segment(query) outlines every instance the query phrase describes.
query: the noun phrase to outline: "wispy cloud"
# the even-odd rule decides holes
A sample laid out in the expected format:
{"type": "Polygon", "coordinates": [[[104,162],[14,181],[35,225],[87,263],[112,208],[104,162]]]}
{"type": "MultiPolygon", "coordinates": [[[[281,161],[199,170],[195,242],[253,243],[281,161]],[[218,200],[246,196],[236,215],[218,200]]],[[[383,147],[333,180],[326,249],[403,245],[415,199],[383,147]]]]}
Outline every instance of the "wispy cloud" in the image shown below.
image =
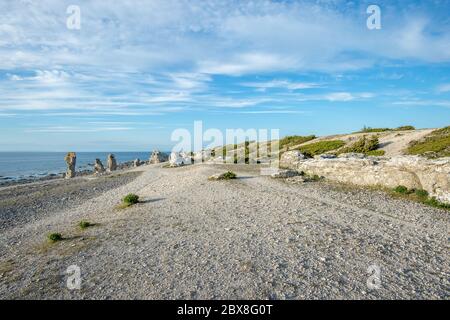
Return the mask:
{"type": "Polygon", "coordinates": [[[437,87],[437,90],[439,93],[450,92],[450,83],[444,83],[446,84],[442,84],[437,87]]]}
{"type": "Polygon", "coordinates": [[[315,83],[307,82],[295,82],[287,80],[270,80],[272,81],[260,82],[245,82],[240,84],[245,87],[250,87],[259,89],[263,91],[267,89],[274,88],[281,88],[291,90],[295,90],[315,88],[319,87],[319,84],[315,83]]]}
{"type": "Polygon", "coordinates": [[[60,126],[52,126],[54,127],[36,128],[26,129],[25,132],[36,133],[92,133],[101,132],[122,131],[126,131],[134,129],[130,127],[102,127],[90,128],[82,127],[60,126]]]}

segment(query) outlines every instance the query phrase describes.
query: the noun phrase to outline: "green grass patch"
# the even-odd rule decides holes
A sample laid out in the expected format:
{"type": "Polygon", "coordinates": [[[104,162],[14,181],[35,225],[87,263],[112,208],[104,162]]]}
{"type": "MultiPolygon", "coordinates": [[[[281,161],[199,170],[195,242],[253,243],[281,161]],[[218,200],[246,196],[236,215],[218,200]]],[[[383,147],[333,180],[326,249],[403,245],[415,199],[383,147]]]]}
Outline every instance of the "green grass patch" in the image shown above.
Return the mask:
{"type": "Polygon", "coordinates": [[[371,156],[383,156],[385,155],[385,151],[383,150],[374,150],[367,152],[366,155],[371,156]]]}
{"type": "Polygon", "coordinates": [[[93,226],[93,224],[87,221],[80,221],[78,225],[80,228],[81,229],[83,230],[88,228],[92,226],[93,226]]]}
{"type": "Polygon", "coordinates": [[[354,132],[357,133],[372,133],[383,132],[390,131],[393,129],[389,128],[376,128],[368,127],[364,126],[360,131],[354,132]]]}
{"type": "Polygon", "coordinates": [[[63,238],[61,234],[59,233],[51,233],[47,235],[48,240],[53,243],[63,240],[63,238]]]}
{"type": "Polygon", "coordinates": [[[338,149],[344,146],[345,142],[341,140],[330,140],[328,141],[321,141],[314,143],[308,144],[299,148],[299,151],[305,154],[310,155],[312,156],[321,154],[334,150],[338,149]]]}
{"type": "Polygon", "coordinates": [[[406,152],[407,154],[414,155],[420,155],[425,156],[430,158],[449,157],[450,155],[450,126],[444,128],[436,130],[432,132],[427,136],[420,140],[411,142],[406,152]]]}
{"type": "Polygon", "coordinates": [[[373,128],[364,126],[360,131],[354,132],[357,133],[375,133],[379,132],[396,131],[402,131],[415,130],[415,127],[410,125],[404,125],[406,126],[401,126],[393,129],[391,128],[373,128]]]}
{"type": "Polygon", "coordinates": [[[293,136],[287,136],[279,140],[279,146],[280,150],[281,148],[293,146],[301,144],[314,139],[317,137],[313,135],[307,136],[299,136],[295,135],[293,136]]]}
{"type": "Polygon", "coordinates": [[[401,194],[408,194],[408,188],[402,185],[400,185],[396,187],[392,190],[395,192],[401,194]]]}
{"type": "Polygon", "coordinates": [[[406,187],[401,185],[396,187],[392,190],[394,195],[399,196],[415,201],[422,203],[426,205],[446,210],[450,210],[450,204],[445,203],[441,202],[434,197],[429,197],[429,193],[425,190],[419,189],[409,189],[406,187]]]}

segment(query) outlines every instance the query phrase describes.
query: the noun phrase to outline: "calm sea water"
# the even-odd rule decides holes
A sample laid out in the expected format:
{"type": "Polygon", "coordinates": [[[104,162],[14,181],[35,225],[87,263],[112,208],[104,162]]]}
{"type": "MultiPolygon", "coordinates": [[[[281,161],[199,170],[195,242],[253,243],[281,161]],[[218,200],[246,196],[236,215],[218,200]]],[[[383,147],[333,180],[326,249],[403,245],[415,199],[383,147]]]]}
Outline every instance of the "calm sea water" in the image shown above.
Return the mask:
{"type": "MultiPolygon", "coordinates": [[[[51,174],[57,174],[65,172],[66,168],[66,164],[64,160],[66,152],[0,152],[0,180],[11,179],[19,179],[33,177],[45,176],[51,174]]],[[[91,169],[96,158],[99,158],[106,167],[107,152],[77,152],[77,161],[76,166],[77,170],[91,169]]],[[[151,152],[112,152],[115,156],[118,163],[126,162],[138,158],[143,161],[149,160],[151,152]]]]}

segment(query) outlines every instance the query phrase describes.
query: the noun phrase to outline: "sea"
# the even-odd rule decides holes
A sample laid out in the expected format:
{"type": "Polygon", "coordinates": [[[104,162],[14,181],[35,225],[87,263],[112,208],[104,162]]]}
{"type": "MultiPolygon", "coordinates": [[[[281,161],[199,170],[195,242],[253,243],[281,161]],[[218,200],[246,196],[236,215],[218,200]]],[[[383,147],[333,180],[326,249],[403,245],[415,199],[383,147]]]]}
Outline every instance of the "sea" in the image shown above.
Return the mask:
{"type": "MultiPolygon", "coordinates": [[[[43,177],[54,174],[60,174],[66,171],[67,167],[64,158],[67,152],[0,152],[0,181],[28,179],[43,177]]],[[[150,158],[151,152],[77,152],[76,169],[80,171],[87,170],[92,170],[96,158],[99,158],[106,168],[106,160],[109,153],[114,154],[118,163],[128,162],[138,158],[142,161],[146,161],[150,158]]]]}

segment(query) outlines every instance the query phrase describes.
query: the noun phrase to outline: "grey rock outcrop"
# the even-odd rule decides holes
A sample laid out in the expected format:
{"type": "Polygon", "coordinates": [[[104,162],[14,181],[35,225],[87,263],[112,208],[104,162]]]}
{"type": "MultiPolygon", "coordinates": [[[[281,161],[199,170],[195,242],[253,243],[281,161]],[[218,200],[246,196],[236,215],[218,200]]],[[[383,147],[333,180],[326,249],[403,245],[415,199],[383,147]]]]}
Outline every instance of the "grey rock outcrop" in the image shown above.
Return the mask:
{"type": "Polygon", "coordinates": [[[289,178],[297,176],[301,175],[300,174],[298,171],[294,170],[279,170],[279,171],[272,174],[271,177],[274,178],[289,178]]]}
{"type": "Polygon", "coordinates": [[[76,173],[76,153],[74,152],[70,152],[65,156],[65,160],[67,165],[67,170],[65,176],[65,178],[71,178],[75,177],[76,173]]]}
{"type": "Polygon", "coordinates": [[[427,159],[416,156],[409,156],[381,157],[375,160],[370,158],[360,158],[359,155],[347,157],[341,157],[333,159],[307,159],[301,160],[295,155],[287,158],[283,163],[283,167],[305,172],[311,175],[316,175],[323,176],[330,180],[364,186],[381,186],[392,188],[403,185],[410,189],[424,189],[432,196],[443,202],[450,203],[450,158],[443,158],[436,160],[427,159]]]}
{"type": "Polygon", "coordinates": [[[94,170],[94,174],[100,174],[105,172],[105,169],[100,159],[96,159],[95,161],[94,170]]]}
{"type": "Polygon", "coordinates": [[[333,159],[337,157],[336,155],[332,154],[322,154],[314,156],[315,159],[333,159]]]}
{"type": "Polygon", "coordinates": [[[107,168],[109,172],[117,170],[117,162],[114,155],[113,154],[109,154],[107,158],[107,168]]]}
{"type": "Polygon", "coordinates": [[[339,154],[338,158],[346,158],[348,159],[353,158],[362,159],[366,158],[365,154],[361,153],[356,153],[353,152],[349,153],[345,153],[339,154]]]}
{"type": "Polygon", "coordinates": [[[293,165],[298,163],[298,162],[306,159],[305,155],[298,151],[286,151],[281,155],[280,162],[280,166],[283,167],[289,168],[293,165]]]}
{"type": "Polygon", "coordinates": [[[141,162],[139,158],[137,160],[136,158],[133,162],[133,167],[139,167],[141,164],[141,162]]]}

